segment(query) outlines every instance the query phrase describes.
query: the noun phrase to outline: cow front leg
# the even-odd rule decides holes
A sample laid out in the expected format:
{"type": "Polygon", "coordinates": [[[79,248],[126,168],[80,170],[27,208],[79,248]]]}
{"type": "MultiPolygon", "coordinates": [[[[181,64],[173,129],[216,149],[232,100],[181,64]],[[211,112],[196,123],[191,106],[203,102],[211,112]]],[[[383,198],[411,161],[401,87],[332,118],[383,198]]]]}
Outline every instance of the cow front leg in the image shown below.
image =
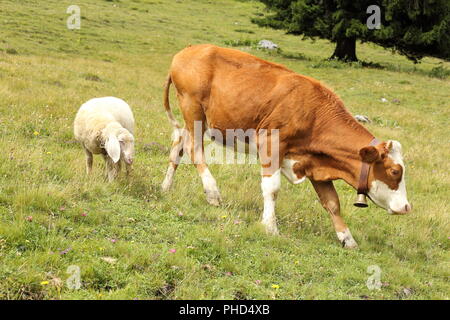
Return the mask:
{"type": "Polygon", "coordinates": [[[264,209],[262,219],[262,223],[265,227],[267,233],[273,234],[275,235],[279,234],[277,226],[276,218],[275,213],[275,204],[278,192],[280,188],[281,181],[280,176],[280,168],[272,174],[262,174],[261,188],[264,200],[264,209]]]}
{"type": "Polygon", "coordinates": [[[313,186],[319,197],[320,201],[322,205],[330,214],[337,236],[343,247],[352,249],[358,246],[351,233],[340,214],[340,204],[339,200],[338,195],[334,187],[333,182],[329,181],[324,182],[312,181],[313,186]]]}

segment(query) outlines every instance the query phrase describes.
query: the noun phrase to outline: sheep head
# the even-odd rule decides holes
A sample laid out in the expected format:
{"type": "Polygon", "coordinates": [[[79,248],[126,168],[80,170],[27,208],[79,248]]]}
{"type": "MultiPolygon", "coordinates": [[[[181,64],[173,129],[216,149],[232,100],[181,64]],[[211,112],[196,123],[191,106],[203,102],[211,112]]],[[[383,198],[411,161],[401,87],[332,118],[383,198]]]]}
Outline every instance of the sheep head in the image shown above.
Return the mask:
{"type": "Polygon", "coordinates": [[[134,157],[134,137],[128,130],[124,129],[123,129],[121,133],[117,136],[120,145],[121,155],[122,159],[126,162],[125,163],[130,165],[133,163],[134,157]]]}
{"type": "Polygon", "coordinates": [[[129,131],[124,128],[120,128],[108,134],[105,140],[105,149],[109,157],[116,163],[122,158],[127,164],[132,164],[134,157],[134,137],[129,131]]]}

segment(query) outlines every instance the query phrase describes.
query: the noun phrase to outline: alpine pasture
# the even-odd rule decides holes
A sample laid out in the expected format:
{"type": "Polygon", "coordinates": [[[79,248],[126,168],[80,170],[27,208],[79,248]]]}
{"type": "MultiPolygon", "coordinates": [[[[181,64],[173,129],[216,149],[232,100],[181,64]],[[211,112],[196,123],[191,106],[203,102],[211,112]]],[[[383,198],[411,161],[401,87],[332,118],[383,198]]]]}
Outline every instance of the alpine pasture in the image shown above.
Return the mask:
{"type": "MultiPolygon", "coordinates": [[[[357,43],[357,56],[366,63],[345,64],[326,60],[333,51],[333,44],[320,40],[313,42],[254,25],[249,20],[264,8],[258,1],[209,0],[33,1],[2,0],[0,11],[0,299],[448,299],[450,294],[449,275],[450,213],[449,138],[450,97],[449,63],[429,58],[416,65],[404,58],[374,45],[357,43]],[[201,43],[232,46],[320,80],[338,93],[352,113],[367,116],[373,121],[365,126],[380,140],[395,139],[402,143],[405,157],[408,195],[415,209],[407,216],[390,216],[372,203],[366,210],[352,206],[356,192],[342,181],[336,183],[341,202],[343,215],[359,245],[359,250],[344,250],[338,243],[328,214],[323,210],[310,183],[291,185],[284,179],[277,203],[279,236],[267,236],[259,222],[262,211],[259,165],[210,165],[225,202],[218,208],[206,203],[198,173],[192,165],[179,166],[171,194],[159,191],[167,166],[172,129],[162,106],[162,87],[173,55],[188,45],[201,43]],[[93,176],[86,177],[84,151],[73,139],[73,121],[78,107],[92,97],[115,96],[123,99],[132,107],[136,120],[136,155],[132,177],[128,181],[123,175],[110,184],[105,182],[103,158],[94,156],[93,176]],[[81,30],[68,30],[66,9],[74,3],[81,8],[81,30]],[[279,44],[281,50],[260,50],[254,45],[264,38],[279,44]],[[372,291],[367,285],[378,281],[380,286],[372,291]]],[[[178,119],[182,118],[172,94],[172,106],[178,119]]]]}

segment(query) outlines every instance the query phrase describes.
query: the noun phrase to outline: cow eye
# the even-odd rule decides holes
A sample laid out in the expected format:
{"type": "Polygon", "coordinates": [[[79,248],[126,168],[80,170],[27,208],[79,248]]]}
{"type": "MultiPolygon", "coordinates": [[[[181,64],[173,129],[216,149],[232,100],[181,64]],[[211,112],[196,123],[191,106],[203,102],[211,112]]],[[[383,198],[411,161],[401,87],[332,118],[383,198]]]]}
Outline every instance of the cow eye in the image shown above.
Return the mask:
{"type": "Polygon", "coordinates": [[[396,169],[391,169],[391,174],[395,176],[399,175],[400,171],[396,169]]]}

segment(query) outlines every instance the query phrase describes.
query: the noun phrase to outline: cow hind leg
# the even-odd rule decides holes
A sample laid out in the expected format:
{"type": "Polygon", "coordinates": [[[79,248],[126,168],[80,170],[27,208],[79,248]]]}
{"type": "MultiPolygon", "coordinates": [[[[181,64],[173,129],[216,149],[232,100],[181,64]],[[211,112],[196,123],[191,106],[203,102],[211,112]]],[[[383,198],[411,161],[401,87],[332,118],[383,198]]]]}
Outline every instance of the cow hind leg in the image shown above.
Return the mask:
{"type": "Polygon", "coordinates": [[[340,214],[340,204],[338,196],[333,184],[331,181],[321,182],[315,181],[311,181],[319,197],[320,201],[322,205],[330,214],[337,236],[343,247],[351,249],[359,247],[358,246],[351,233],[348,227],[343,220],[340,214]]]}
{"type": "Polygon", "coordinates": [[[219,206],[222,201],[218,187],[215,179],[212,175],[206,163],[204,154],[203,143],[203,133],[195,138],[198,140],[194,143],[194,135],[190,133],[190,138],[188,139],[187,146],[192,161],[195,166],[202,181],[203,187],[206,197],[208,203],[215,206],[219,206]]]}
{"type": "Polygon", "coordinates": [[[174,176],[184,152],[183,149],[184,140],[183,135],[183,129],[176,128],[173,133],[173,139],[172,146],[169,157],[169,165],[166,174],[165,178],[162,184],[162,188],[163,192],[168,192],[171,187],[173,183],[174,176]]]}
{"type": "MultiPolygon", "coordinates": [[[[185,151],[190,157],[192,162],[195,166],[201,178],[207,202],[216,206],[220,205],[221,201],[220,193],[217,187],[216,181],[209,170],[206,162],[204,152],[203,137],[206,130],[206,116],[199,98],[188,94],[177,94],[178,99],[185,123],[185,129],[183,132],[183,141],[182,145],[185,151]]],[[[168,177],[172,174],[168,171],[168,177]]],[[[170,172],[174,169],[169,168],[170,172]]]]}
{"type": "Polygon", "coordinates": [[[189,107],[183,106],[182,108],[188,133],[186,134],[185,145],[187,151],[201,178],[207,202],[212,205],[219,206],[222,201],[218,187],[215,179],[212,175],[206,163],[204,152],[204,148],[203,139],[206,128],[205,116],[200,105],[190,105],[189,107]],[[187,109],[188,112],[184,113],[187,109]]]}

